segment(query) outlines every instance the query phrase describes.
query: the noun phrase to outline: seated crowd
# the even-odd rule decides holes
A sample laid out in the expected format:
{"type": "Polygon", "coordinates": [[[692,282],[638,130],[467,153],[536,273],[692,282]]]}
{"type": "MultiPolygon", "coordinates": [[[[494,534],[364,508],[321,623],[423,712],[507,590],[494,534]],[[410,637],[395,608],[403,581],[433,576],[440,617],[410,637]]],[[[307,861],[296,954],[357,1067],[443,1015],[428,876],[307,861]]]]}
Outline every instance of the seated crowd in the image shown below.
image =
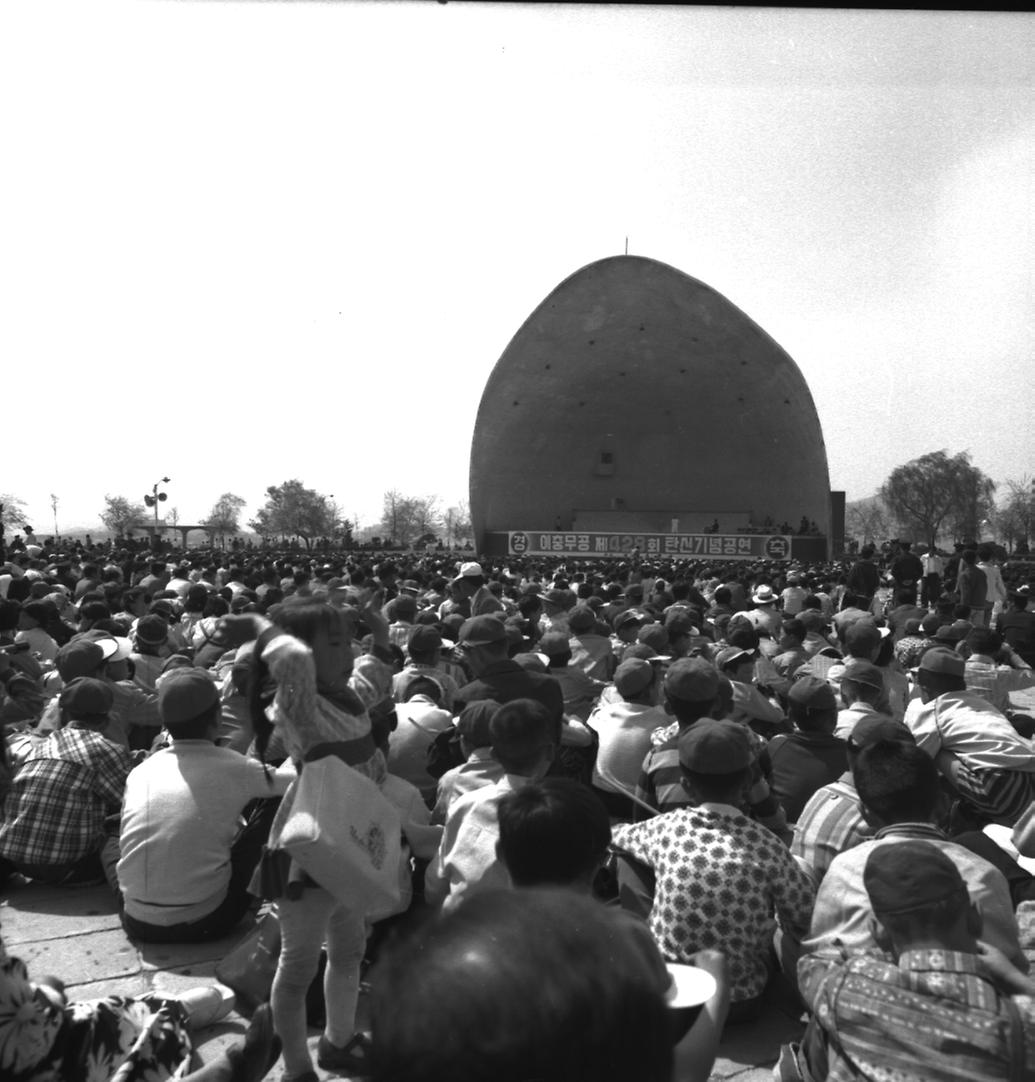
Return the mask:
{"type": "MultiPolygon", "coordinates": [[[[995,561],[967,549],[935,585],[907,545],[882,569],[869,549],[852,565],[597,563],[417,555],[371,566],[355,555],[328,563],[300,555],[187,553],[168,561],[109,551],[19,555],[0,567],[0,882],[16,875],[53,884],[110,883],[127,935],[145,942],[188,942],[224,936],[273,898],[285,938],[270,1013],[289,1082],[317,1078],[306,1042],[305,995],[326,945],[325,1016],[318,1066],[383,1079],[707,1079],[724,1026],[749,1024],[774,1000],[810,1015],[802,1042],[782,1049],[779,1079],[1008,1079],[1035,1076],[1035,989],[1018,911],[1035,912],[1035,596],[1026,580],[976,593],[970,572],[995,561]],[[264,849],[283,797],[306,764],[331,745],[397,808],[402,834],[402,903],[381,922],[344,908],[291,862],[272,885],[264,849]],[[670,976],[682,965],[707,970],[713,989],[695,1019],[675,1027],[670,976]],[[360,973],[372,958],[372,1034],[355,1030],[360,973]]],[[[267,1070],[270,1044],[252,1058],[267,1070]]]]}

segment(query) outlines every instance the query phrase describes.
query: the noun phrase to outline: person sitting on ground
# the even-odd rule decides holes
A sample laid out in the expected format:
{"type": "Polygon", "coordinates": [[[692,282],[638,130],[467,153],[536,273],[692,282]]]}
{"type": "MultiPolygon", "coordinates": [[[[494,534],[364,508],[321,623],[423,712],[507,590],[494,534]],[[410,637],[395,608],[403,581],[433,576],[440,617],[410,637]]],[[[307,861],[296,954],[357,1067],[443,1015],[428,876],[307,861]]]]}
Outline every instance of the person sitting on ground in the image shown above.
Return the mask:
{"type": "Polygon", "coordinates": [[[818,890],[809,936],[802,944],[803,956],[839,941],[845,948],[871,950],[877,946],[872,930],[872,913],[862,879],[869,855],[882,846],[895,846],[905,839],[928,841],[950,858],[966,882],[973,900],[981,904],[987,941],[1004,952],[1014,964],[1027,970],[1027,961],[1021,948],[1008,885],[1001,872],[966,848],[950,840],[936,824],[943,809],[937,771],[930,757],[920,748],[896,741],[878,741],[863,749],[853,761],[853,777],[866,820],[875,831],[874,838],[863,841],[834,858],[818,890]]]}
{"type": "Polygon", "coordinates": [[[445,823],[450,806],[457,798],[474,789],[498,782],[503,776],[503,768],[493,755],[490,723],[501,705],[491,700],[481,700],[467,704],[456,721],[454,739],[458,747],[460,763],[444,771],[439,777],[435,802],[431,818],[432,824],[441,825],[445,823]]]}
{"type": "Polygon", "coordinates": [[[753,761],[745,806],[746,813],[781,837],[788,837],[785,812],[772,794],[768,781],[769,763],[764,741],[747,726],[731,719],[732,690],[727,679],[716,672],[714,666],[702,658],[687,658],[674,662],[664,677],[663,693],[667,709],[674,715],[675,723],[652,735],[652,747],[643,762],[635,796],[637,806],[635,818],[641,820],[648,816],[650,807],[662,812],[690,805],[690,799],[683,784],[678,745],[680,733],[704,717],[720,717],[748,732],[753,761]]]}
{"type": "Polygon", "coordinates": [[[418,624],[410,631],[406,646],[409,660],[405,666],[393,679],[393,697],[400,703],[399,692],[414,674],[430,675],[442,688],[443,696],[441,707],[452,712],[459,688],[455,677],[448,671],[442,655],[443,639],[437,626],[418,624]]]}
{"type": "Polygon", "coordinates": [[[642,765],[651,747],[651,735],[658,727],[667,725],[671,719],[656,702],[656,690],[659,683],[660,669],[646,659],[632,658],[621,663],[614,675],[614,686],[621,698],[615,701],[600,702],[588,718],[587,724],[597,734],[598,744],[591,784],[611,813],[621,818],[635,818],[635,805],[629,795],[635,793],[642,765]]]}
{"type": "Polygon", "coordinates": [[[730,680],[734,694],[732,718],[748,725],[760,736],[767,739],[777,732],[788,730],[783,710],[754,684],[756,659],[757,653],[732,645],[720,650],[715,659],[715,665],[718,671],[730,680]]]}
{"type": "Polygon", "coordinates": [[[509,885],[505,869],[496,856],[498,832],[497,810],[499,802],[506,793],[544,777],[560,744],[560,725],[543,704],[530,699],[518,699],[502,705],[489,723],[493,754],[504,771],[503,777],[493,785],[476,788],[455,800],[448,811],[441,845],[434,861],[429,865],[425,880],[425,896],[429,903],[453,909],[472,894],[495,887],[509,885]]]}
{"type": "Polygon", "coordinates": [[[921,697],[910,704],[905,719],[919,746],[934,758],[939,770],[975,816],[1011,826],[1035,799],[1035,754],[1029,742],[1019,735],[1002,713],[975,692],[966,689],[964,660],[959,654],[939,646],[925,652],[916,675],[921,697]]]}
{"type": "Polygon", "coordinates": [[[485,699],[490,699],[503,703],[522,698],[532,698],[546,706],[551,716],[560,724],[563,714],[563,694],[557,681],[545,673],[526,670],[509,656],[509,644],[506,627],[501,619],[492,615],[482,615],[465,620],[460,630],[460,643],[466,660],[475,675],[475,679],[462,687],[457,694],[456,705],[461,710],[467,703],[485,699]]]}
{"type": "Polygon", "coordinates": [[[757,1016],[763,992],[772,972],[772,915],[796,937],[807,931],[814,895],[812,884],[777,837],[749,819],[739,810],[751,780],[753,753],[749,732],[736,724],[704,718],[691,724],[677,739],[682,783],[693,806],[677,809],[641,823],[616,826],[612,845],[652,870],[657,881],[648,924],[666,960],[686,963],[694,951],[704,948],[723,950],[729,962],[731,979],[731,1020],[745,1020],[757,1016]]]}
{"type": "Polygon", "coordinates": [[[998,619],[996,627],[1005,641],[1028,666],[1035,666],[1035,612],[1028,611],[1029,593],[1014,591],[1009,594],[1009,602],[998,619]]]}
{"type": "Polygon", "coordinates": [[[44,882],[68,884],[96,882],[105,878],[114,886],[114,865],[118,857],[117,839],[107,830],[106,819],[119,811],[127,779],[135,763],[127,749],[105,737],[114,696],[108,683],[90,678],[78,678],[64,686],[58,699],[61,727],[33,750],[14,772],[11,787],[5,800],[0,828],[0,880],[13,871],[44,882]]]}
{"type": "Polygon", "coordinates": [[[234,998],[218,987],[197,987],[169,997],[151,993],[135,997],[116,995],[87,1000],[70,1000],[62,980],[48,975],[32,981],[22,960],[9,956],[0,941],[0,1070],[9,1082],[60,1078],[64,1082],[117,1079],[121,1082],[166,1082],[176,1077],[181,1082],[258,1082],[268,1074],[279,1053],[279,1042],[274,1034],[268,1006],[262,1006],[254,1013],[241,1044],[230,1047],[196,1070],[190,1070],[195,1056],[193,1034],[222,1020],[234,1006],[234,998]]]}
{"type": "Polygon", "coordinates": [[[561,686],[565,715],[586,721],[606,683],[586,675],[584,671],[572,663],[572,652],[569,633],[560,631],[547,631],[541,637],[537,645],[538,651],[547,658],[548,672],[561,686]]]}
{"type": "Polygon", "coordinates": [[[818,887],[834,858],[863,840],[873,836],[874,830],[865,820],[852,775],[853,764],[861,749],[880,740],[896,741],[916,745],[911,732],[902,724],[877,714],[860,721],[846,741],[848,769],[841,777],[817,790],[806,804],[799,817],[791,845],[792,855],[810,875],[818,887]]]}
{"type": "Polygon", "coordinates": [[[827,682],[814,677],[804,677],[792,683],[788,695],[788,714],[796,730],[789,734],[777,734],[770,739],[767,750],[771,769],[769,781],[773,794],[783,808],[790,823],[795,823],[809,799],[817,790],[841,776],[847,768],[847,750],[845,742],[833,734],[838,715],[835,695],[827,682]]]}
{"type": "Polygon", "coordinates": [[[841,702],[845,705],[838,713],[835,734],[839,739],[847,739],[856,725],[864,718],[879,717],[893,719],[889,710],[880,708],[887,705],[884,679],[880,670],[870,662],[853,659],[844,667],[839,684],[841,702]]]}
{"type": "Polygon", "coordinates": [[[247,888],[270,828],[275,807],[268,799],[282,796],[296,775],[290,761],[272,773],[257,761],[216,745],[220,720],[220,693],[207,671],[184,667],[164,676],[158,692],[160,713],[173,745],[154,754],[134,771],[126,788],[120,836],[121,857],[117,869],[123,902],[122,923],[130,937],[150,942],[194,942],[223,936],[243,918],[252,900],[247,888]],[[251,803],[248,825],[239,831],[242,810],[251,803]]]}
{"type": "Polygon", "coordinates": [[[573,666],[581,670],[592,679],[606,684],[612,679],[617,661],[613,653],[612,644],[605,625],[598,620],[592,608],[588,605],[579,604],[569,615],[569,627],[573,666]]]}
{"type": "Polygon", "coordinates": [[[958,651],[966,655],[964,674],[967,690],[978,694],[1006,716],[1011,710],[1010,693],[1035,686],[1035,672],[1005,644],[999,633],[988,628],[974,628],[968,634],[958,651]]]}
{"type": "Polygon", "coordinates": [[[633,928],[625,914],[563,889],[486,892],[438,920],[426,923],[396,945],[372,971],[372,1082],[430,1082],[447,1078],[508,1082],[629,1082],[706,1082],[711,1072],[724,1014],[725,976],[717,952],[700,952],[696,963],[716,976],[716,991],[684,1037],[673,1045],[674,1023],[665,1001],[672,982],[655,946],[633,928]],[[503,1013],[508,1025],[497,1025],[503,1013]]]}
{"type": "Polygon", "coordinates": [[[803,647],[807,634],[805,624],[799,619],[794,618],[783,621],[782,633],[778,641],[778,653],[770,660],[778,675],[786,680],[792,680],[800,667],[808,662],[808,655],[803,647]]]}
{"type": "Polygon", "coordinates": [[[435,800],[437,781],[427,770],[428,753],[431,745],[440,734],[453,732],[454,726],[450,712],[443,708],[444,689],[437,679],[423,672],[412,673],[396,693],[395,711],[397,725],[392,734],[387,762],[389,773],[406,781],[420,792],[422,799],[430,806],[435,800]]]}
{"type": "Polygon", "coordinates": [[[933,844],[918,838],[872,849],[863,867],[862,882],[873,917],[875,952],[851,952],[834,942],[801,959],[798,982],[813,1014],[801,1048],[783,1048],[777,1076],[783,1082],[809,1078],[851,1079],[874,1082],[892,1077],[903,1082],[954,1082],[975,1078],[1006,1081],[1035,1077],[1035,982],[984,940],[984,918],[955,862],[933,844]]]}

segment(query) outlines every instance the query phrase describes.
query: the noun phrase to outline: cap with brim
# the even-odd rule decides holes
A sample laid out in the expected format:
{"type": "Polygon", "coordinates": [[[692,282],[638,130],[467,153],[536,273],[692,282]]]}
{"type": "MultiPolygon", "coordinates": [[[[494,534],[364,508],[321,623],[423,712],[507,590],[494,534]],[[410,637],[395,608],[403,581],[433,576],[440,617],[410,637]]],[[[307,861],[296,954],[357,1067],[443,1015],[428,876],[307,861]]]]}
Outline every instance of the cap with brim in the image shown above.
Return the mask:
{"type": "Polygon", "coordinates": [[[462,710],[456,724],[458,733],[475,747],[486,747],[491,744],[490,725],[492,719],[502,705],[492,700],[478,700],[467,704],[462,710]]]}
{"type": "Polygon", "coordinates": [[[574,596],[569,590],[553,588],[540,595],[544,604],[550,604],[562,609],[568,609],[572,607],[574,600],[574,596]]]}
{"type": "Polygon", "coordinates": [[[436,626],[419,624],[415,626],[408,636],[407,647],[411,652],[424,653],[430,653],[441,649],[443,644],[442,635],[436,626]]]}
{"type": "Polygon", "coordinates": [[[537,644],[539,652],[549,657],[553,657],[571,653],[571,647],[569,637],[565,632],[551,631],[543,634],[537,644]]]}
{"type": "Polygon", "coordinates": [[[793,682],[787,693],[790,701],[808,710],[837,710],[837,699],[831,686],[823,679],[812,676],[803,676],[793,682]]]}
{"type": "Polygon", "coordinates": [[[79,635],[81,639],[94,642],[102,642],[113,639],[116,644],[116,650],[106,659],[112,662],[128,659],[133,652],[133,645],[130,639],[124,637],[114,636],[109,632],[98,629],[91,629],[79,635]]]}
{"type": "Polygon", "coordinates": [[[484,615],[468,618],[460,627],[459,641],[464,644],[472,646],[485,645],[501,642],[507,640],[507,631],[502,620],[492,615],[484,615]]]}
{"type": "Polygon", "coordinates": [[[915,744],[915,738],[912,732],[904,723],[881,714],[873,714],[862,717],[855,723],[848,738],[848,742],[851,747],[858,749],[883,741],[915,744]]]}
{"type": "Polygon", "coordinates": [[[635,609],[627,609],[617,614],[613,619],[612,623],[613,627],[616,632],[625,626],[631,623],[642,623],[647,622],[649,618],[642,611],[635,609]]]}
{"type": "Polygon", "coordinates": [[[855,684],[867,686],[881,691],[885,686],[883,675],[878,667],[868,662],[853,659],[846,664],[842,678],[843,681],[848,681],[855,684]]]}
{"type": "Polygon", "coordinates": [[[710,775],[723,775],[746,769],[752,762],[751,742],[746,729],[737,723],[704,718],[694,722],[678,736],[679,761],[683,768],[694,773],[710,775]]]}
{"type": "Polygon", "coordinates": [[[59,706],[71,717],[104,717],[111,711],[114,700],[112,688],[107,682],[87,677],[79,677],[67,683],[60,693],[59,706]]]}
{"type": "Polygon", "coordinates": [[[941,625],[937,630],[932,637],[933,641],[950,645],[954,645],[963,640],[966,636],[968,632],[964,629],[958,629],[950,625],[941,625]]]}
{"type": "Polygon", "coordinates": [[[109,637],[94,641],[75,638],[59,649],[56,659],[56,666],[59,674],[64,682],[69,682],[77,677],[92,676],[101,664],[112,658],[118,648],[115,638],[109,637]]]}
{"type": "Polygon", "coordinates": [[[596,618],[592,610],[588,607],[580,605],[571,611],[569,618],[569,627],[573,633],[584,633],[592,630],[596,624],[596,618]]]}
{"type": "Polygon", "coordinates": [[[963,677],[965,672],[965,660],[954,651],[943,647],[932,647],[924,652],[918,666],[919,671],[963,677]]]}
{"type": "Polygon", "coordinates": [[[484,572],[480,563],[474,562],[466,562],[461,564],[457,577],[467,577],[480,578],[484,577],[484,572]]]}
{"type": "Polygon", "coordinates": [[[206,671],[194,667],[175,669],[164,675],[158,687],[158,701],[159,711],[163,724],[171,726],[195,720],[219,702],[219,691],[216,684],[206,671]]]}
{"type": "Polygon", "coordinates": [[[669,652],[670,644],[668,633],[663,625],[659,623],[651,623],[641,627],[637,634],[637,640],[653,648],[657,654],[669,652]]]}
{"type": "Polygon", "coordinates": [[[778,595],[773,591],[771,586],[765,585],[759,587],[752,595],[752,602],[755,604],[774,604],[778,599],[778,595]]]}
{"type": "Polygon", "coordinates": [[[863,880],[874,914],[890,916],[925,909],[940,902],[967,894],[966,885],[956,864],[943,852],[928,841],[901,839],[878,844],[866,859],[863,880]]]}
{"type": "Polygon", "coordinates": [[[396,691],[397,701],[405,702],[409,696],[411,688],[420,681],[428,681],[437,689],[440,697],[444,696],[445,692],[443,683],[433,675],[426,671],[417,670],[404,673],[401,677],[396,691]]]}
{"type": "Polygon", "coordinates": [[[630,658],[621,662],[615,672],[614,684],[617,691],[626,699],[639,694],[649,687],[655,678],[656,672],[650,661],[642,658],[630,658]]]}
{"type": "Polygon", "coordinates": [[[715,661],[715,666],[720,670],[742,659],[752,659],[753,655],[751,652],[734,646],[723,648],[716,656],[715,661]]]}
{"type": "Polygon", "coordinates": [[[665,693],[669,698],[683,702],[701,703],[714,700],[719,691],[719,674],[711,663],[703,658],[695,657],[678,659],[671,664],[665,676],[664,685],[665,693]]]}
{"type": "Polygon", "coordinates": [[[512,660],[526,671],[537,672],[545,674],[549,673],[548,660],[545,655],[534,652],[524,652],[514,656],[512,660]]]}

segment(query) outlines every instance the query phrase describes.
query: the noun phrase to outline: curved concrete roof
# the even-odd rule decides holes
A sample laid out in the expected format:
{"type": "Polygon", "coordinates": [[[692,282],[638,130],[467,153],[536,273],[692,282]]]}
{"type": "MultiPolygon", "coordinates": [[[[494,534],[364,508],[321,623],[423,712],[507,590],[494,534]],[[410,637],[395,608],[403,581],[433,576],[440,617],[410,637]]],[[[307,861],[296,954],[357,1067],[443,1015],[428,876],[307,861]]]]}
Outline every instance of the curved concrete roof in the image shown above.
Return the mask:
{"type": "Polygon", "coordinates": [[[711,287],[658,260],[620,255],[586,265],[557,286],[524,322],[496,364],[483,391],[472,443],[469,500],[475,534],[510,529],[623,529],[615,523],[625,516],[631,529],[669,529],[669,516],[684,515],[683,532],[694,532],[693,513],[719,516],[724,531],[750,514],[758,525],[767,516],[797,524],[803,514],[828,531],[829,483],[825,447],[818,415],[806,382],[792,358],[752,320],[711,287]]]}

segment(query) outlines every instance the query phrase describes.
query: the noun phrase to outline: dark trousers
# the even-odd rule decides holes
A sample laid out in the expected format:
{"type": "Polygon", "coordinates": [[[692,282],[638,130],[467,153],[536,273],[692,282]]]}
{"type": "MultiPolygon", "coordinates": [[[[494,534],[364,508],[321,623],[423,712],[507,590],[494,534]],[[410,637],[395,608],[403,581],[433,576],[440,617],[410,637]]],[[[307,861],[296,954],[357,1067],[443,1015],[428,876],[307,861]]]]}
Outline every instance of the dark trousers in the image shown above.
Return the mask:
{"type": "Polygon", "coordinates": [[[941,576],[937,573],[932,573],[923,578],[921,586],[921,604],[928,607],[934,607],[938,599],[941,595],[941,576]]]}
{"type": "Polygon", "coordinates": [[[229,933],[243,918],[252,902],[248,888],[268,837],[281,798],[268,798],[251,802],[245,809],[246,824],[234,842],[230,852],[231,875],[225,899],[211,913],[192,921],[169,925],[157,925],[136,919],[125,912],[120,901],[120,915],[124,931],[132,938],[146,942],[165,943],[198,942],[219,938],[229,933]]]}

